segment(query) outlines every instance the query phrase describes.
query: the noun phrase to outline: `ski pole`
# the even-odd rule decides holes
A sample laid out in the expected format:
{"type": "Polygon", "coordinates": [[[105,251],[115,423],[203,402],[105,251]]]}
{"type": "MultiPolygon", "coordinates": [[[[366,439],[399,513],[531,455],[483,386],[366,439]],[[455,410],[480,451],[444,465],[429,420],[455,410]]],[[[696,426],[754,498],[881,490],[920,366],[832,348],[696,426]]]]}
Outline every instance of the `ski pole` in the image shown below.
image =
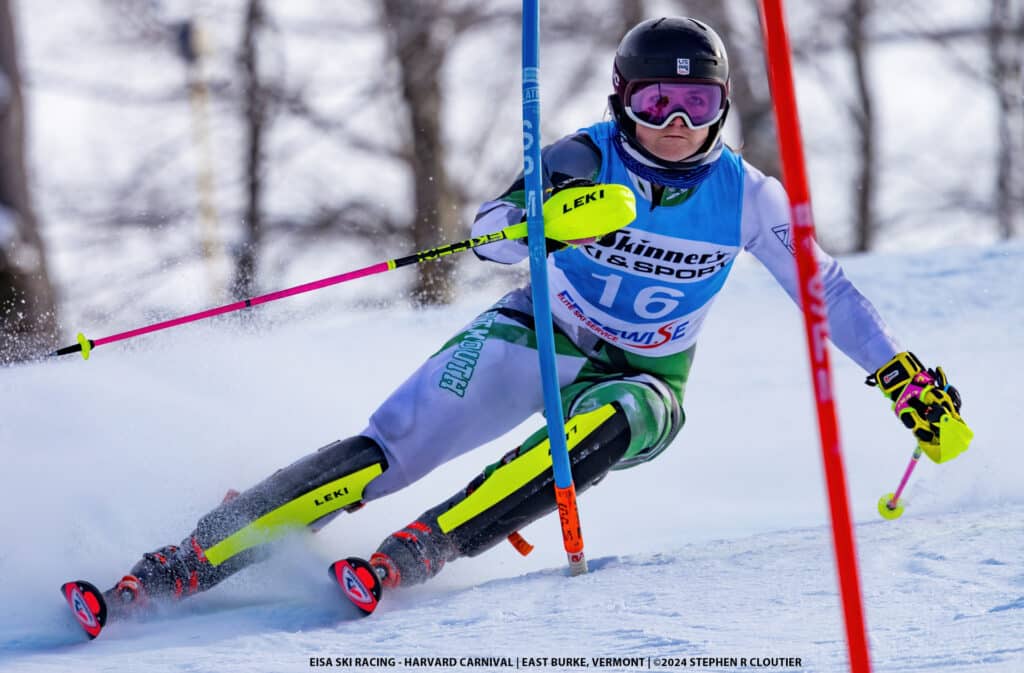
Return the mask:
{"type": "MultiPolygon", "coordinates": [[[[385,261],[352,271],[145,326],[93,340],[81,333],[77,335],[77,343],[52,351],[48,356],[59,356],[79,352],[87,360],[92,350],[100,346],[259,305],[407,266],[426,262],[498,241],[526,238],[528,224],[524,221],[496,232],[424,250],[402,257],[385,261]]],[[[551,223],[546,232],[548,237],[568,242],[597,238],[627,225],[635,218],[635,198],[631,190],[623,185],[610,184],[569,188],[552,195],[544,205],[544,210],[551,223]]]]}
{"type": "Polygon", "coordinates": [[[900,517],[903,513],[905,509],[905,503],[899,500],[903,491],[923,452],[919,445],[914,451],[910,461],[905,471],[897,489],[894,493],[889,493],[881,497],[878,502],[878,510],[881,516],[887,520],[894,520],[900,517]]]}

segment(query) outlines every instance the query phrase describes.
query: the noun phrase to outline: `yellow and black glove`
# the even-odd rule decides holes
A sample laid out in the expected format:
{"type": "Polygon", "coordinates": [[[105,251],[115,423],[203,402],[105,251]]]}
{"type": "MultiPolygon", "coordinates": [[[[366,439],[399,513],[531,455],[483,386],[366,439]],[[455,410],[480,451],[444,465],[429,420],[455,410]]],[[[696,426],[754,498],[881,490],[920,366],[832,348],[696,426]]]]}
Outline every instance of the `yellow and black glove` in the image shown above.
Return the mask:
{"type": "MultiPolygon", "coordinates": [[[[546,191],[546,199],[567,189],[579,187],[594,187],[597,185],[591,180],[586,178],[574,177],[564,174],[557,173],[552,176],[553,186],[546,191]]],[[[596,239],[590,238],[578,240],[566,241],[558,240],[551,238],[545,238],[546,253],[549,255],[560,250],[570,247],[592,243],[596,239]]]]}
{"type": "Polygon", "coordinates": [[[967,449],[974,434],[960,416],[961,398],[957,389],[950,385],[942,368],[927,369],[915,355],[909,352],[902,352],[865,379],[868,386],[877,386],[892,402],[894,411],[906,427],[913,432],[922,451],[938,464],[954,458],[967,449]]]}

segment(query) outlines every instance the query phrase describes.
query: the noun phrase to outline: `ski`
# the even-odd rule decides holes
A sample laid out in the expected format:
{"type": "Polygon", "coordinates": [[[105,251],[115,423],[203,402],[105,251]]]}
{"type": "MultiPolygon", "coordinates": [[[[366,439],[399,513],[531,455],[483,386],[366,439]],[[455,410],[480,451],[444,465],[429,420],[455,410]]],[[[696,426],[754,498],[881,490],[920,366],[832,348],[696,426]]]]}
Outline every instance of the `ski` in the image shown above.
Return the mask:
{"type": "MultiPolygon", "coordinates": [[[[348,601],[358,609],[361,615],[365,616],[373,613],[379,603],[382,593],[382,582],[371,565],[365,560],[355,557],[350,557],[335,562],[329,566],[329,575],[338,586],[348,601]]],[[[59,588],[76,621],[91,641],[98,637],[106,625],[110,614],[106,600],[102,592],[94,585],[84,580],[76,580],[64,584],[59,588]]]]}
{"type": "Polygon", "coordinates": [[[365,560],[355,557],[351,557],[334,562],[329,568],[329,575],[339,586],[343,594],[354,606],[360,610],[363,616],[367,616],[373,612],[379,603],[382,593],[382,583],[372,566],[365,560]]]}
{"type": "Polygon", "coordinates": [[[61,588],[62,593],[77,621],[91,640],[96,638],[101,632],[107,621],[107,609],[106,602],[101,592],[91,583],[81,580],[64,583],[61,588]]]}

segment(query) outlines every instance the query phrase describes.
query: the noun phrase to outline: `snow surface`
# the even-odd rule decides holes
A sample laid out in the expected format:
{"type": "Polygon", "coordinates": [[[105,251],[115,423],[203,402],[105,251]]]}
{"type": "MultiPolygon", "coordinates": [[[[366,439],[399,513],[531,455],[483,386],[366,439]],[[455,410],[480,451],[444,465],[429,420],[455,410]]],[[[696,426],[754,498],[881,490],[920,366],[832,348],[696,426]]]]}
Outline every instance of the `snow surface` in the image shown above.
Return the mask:
{"type": "MultiPolygon", "coordinates": [[[[110,625],[99,639],[88,644],[57,593],[62,581],[82,577],[108,587],[145,551],[180,540],[229,487],[247,488],[274,469],[332,440],[359,431],[372,408],[424,358],[501,292],[494,285],[468,290],[456,305],[435,311],[340,309],[322,301],[350,297],[349,286],[323,291],[319,304],[296,299],[261,308],[242,323],[228,318],[98,349],[87,363],[74,357],[0,370],[0,444],[3,448],[0,532],[0,671],[310,671],[310,657],[396,657],[395,663],[357,670],[404,669],[405,657],[569,657],[662,657],[800,657],[801,668],[704,667],[696,670],[846,671],[846,654],[801,324],[791,302],[756,262],[742,258],[706,327],[687,393],[687,425],[672,448],[651,464],[612,475],[580,500],[591,574],[567,579],[557,522],[548,517],[523,531],[538,549],[525,560],[508,545],[452,564],[428,585],[391,594],[372,618],[354,621],[327,580],[326,564],[340,556],[369,554],[384,536],[457,489],[541,422],[535,417],[506,438],[452,462],[411,487],[290,544],[280,555],[149,621],[110,625]]],[[[896,487],[914,443],[852,361],[835,354],[835,383],[875,671],[1024,671],[1024,497],[1020,429],[1011,410],[1024,340],[1024,244],[844,259],[846,272],[873,301],[903,341],[929,364],[942,364],[965,396],[964,414],[977,434],[972,450],[948,465],[922,462],[909,483],[907,513],[897,522],[882,522],[874,509],[878,497],[896,487]]]]}

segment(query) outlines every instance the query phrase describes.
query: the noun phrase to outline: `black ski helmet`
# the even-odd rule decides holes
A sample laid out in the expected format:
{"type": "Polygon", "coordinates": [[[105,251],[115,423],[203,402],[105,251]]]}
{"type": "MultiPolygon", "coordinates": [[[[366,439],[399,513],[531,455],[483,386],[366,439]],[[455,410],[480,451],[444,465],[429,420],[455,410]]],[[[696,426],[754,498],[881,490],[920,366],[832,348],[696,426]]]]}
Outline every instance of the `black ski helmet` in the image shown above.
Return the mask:
{"type": "Polygon", "coordinates": [[[680,168],[701,163],[717,145],[729,108],[729,69],[727,53],[723,42],[716,32],[706,24],[690,17],[664,17],[640,22],[623,37],[616,51],[613,69],[614,94],[608,98],[613,117],[631,145],[648,159],[668,168],[680,168]],[[631,84],[639,80],[672,80],[710,82],[719,84],[724,88],[722,117],[709,128],[708,139],[695,155],[680,162],[666,162],[649,153],[638,141],[635,134],[636,123],[625,114],[625,105],[631,84]]]}

